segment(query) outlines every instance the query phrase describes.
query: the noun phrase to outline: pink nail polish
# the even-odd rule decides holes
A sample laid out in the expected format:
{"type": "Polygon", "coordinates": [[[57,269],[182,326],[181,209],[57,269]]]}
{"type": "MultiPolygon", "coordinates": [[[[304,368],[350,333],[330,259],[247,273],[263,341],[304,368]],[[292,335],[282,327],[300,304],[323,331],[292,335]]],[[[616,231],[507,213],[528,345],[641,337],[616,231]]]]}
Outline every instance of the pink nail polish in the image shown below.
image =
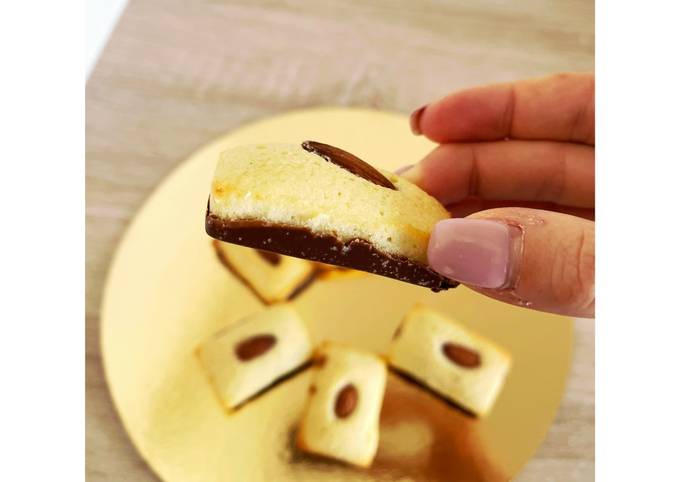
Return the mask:
{"type": "Polygon", "coordinates": [[[410,127],[414,135],[421,135],[422,133],[420,126],[420,121],[423,113],[427,106],[426,104],[413,112],[410,116],[410,127]]]}
{"type": "Polygon", "coordinates": [[[519,228],[505,224],[499,221],[462,218],[464,219],[449,219],[438,222],[431,235],[428,250],[428,260],[431,267],[440,274],[463,283],[484,288],[496,289],[508,286],[515,271],[513,264],[519,261],[514,258],[517,252],[515,245],[521,234],[519,228]]]}

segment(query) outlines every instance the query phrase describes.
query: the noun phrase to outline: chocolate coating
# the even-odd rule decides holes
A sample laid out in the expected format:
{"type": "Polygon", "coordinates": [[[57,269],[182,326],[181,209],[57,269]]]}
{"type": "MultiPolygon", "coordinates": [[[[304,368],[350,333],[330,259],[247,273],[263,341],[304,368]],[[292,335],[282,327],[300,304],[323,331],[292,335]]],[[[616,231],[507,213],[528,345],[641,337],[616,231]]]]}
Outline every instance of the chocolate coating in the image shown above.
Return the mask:
{"type": "Polygon", "coordinates": [[[310,360],[306,362],[291,371],[284,374],[280,377],[274,380],[268,385],[264,387],[236,406],[231,409],[232,413],[240,409],[258,399],[266,393],[292,379],[309,368],[311,364],[310,360]]]}
{"type": "Polygon", "coordinates": [[[450,407],[471,418],[478,418],[477,414],[476,414],[467,408],[450,399],[435,391],[431,388],[412,375],[393,366],[389,366],[389,370],[403,380],[439,400],[443,402],[450,407]]]}
{"type": "Polygon", "coordinates": [[[333,236],[315,233],[305,228],[266,224],[261,221],[228,221],[208,212],[205,221],[206,232],[212,237],[223,241],[291,256],[356,269],[426,287],[435,292],[455,287],[459,284],[440,275],[428,267],[402,256],[397,256],[379,251],[370,242],[360,239],[354,239],[344,243],[333,236]]]}

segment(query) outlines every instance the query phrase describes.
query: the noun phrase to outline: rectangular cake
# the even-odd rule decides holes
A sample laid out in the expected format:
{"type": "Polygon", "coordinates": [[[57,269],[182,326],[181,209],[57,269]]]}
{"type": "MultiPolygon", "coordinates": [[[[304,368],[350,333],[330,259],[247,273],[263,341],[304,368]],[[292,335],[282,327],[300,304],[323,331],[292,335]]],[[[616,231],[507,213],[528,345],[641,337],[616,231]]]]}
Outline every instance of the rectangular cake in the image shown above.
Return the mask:
{"type": "Polygon", "coordinates": [[[303,321],[290,304],[280,304],[244,318],[228,326],[209,338],[198,347],[197,354],[224,408],[229,412],[234,410],[278,381],[305,366],[311,357],[313,349],[308,331],[303,321]]]}
{"type": "Polygon", "coordinates": [[[427,287],[435,291],[456,287],[457,283],[433,271],[427,264],[427,248],[431,232],[437,222],[449,217],[448,211],[435,199],[407,180],[392,173],[376,169],[355,156],[334,146],[306,140],[303,144],[262,144],[235,147],[222,153],[213,179],[205,222],[206,232],[215,239],[227,242],[372,273],[427,287]]]}
{"type": "Polygon", "coordinates": [[[271,252],[249,248],[225,242],[214,240],[214,245],[219,258],[225,266],[229,269],[265,303],[269,304],[289,300],[310,284],[317,268],[313,262],[302,259],[286,256],[271,252]]]}
{"type": "Polygon", "coordinates": [[[460,323],[422,305],[416,305],[407,315],[395,333],[388,355],[388,362],[391,367],[424,385],[439,395],[472,413],[482,417],[490,411],[503,385],[511,364],[511,356],[503,349],[493,342],[475,333],[460,323]]]}
{"type": "Polygon", "coordinates": [[[370,466],[377,451],[379,436],[379,419],[386,382],[386,366],[383,359],[372,353],[326,342],[317,351],[314,358],[314,376],[310,390],[309,402],[297,435],[297,447],[304,451],[343,461],[357,466],[366,467],[370,466]]]}

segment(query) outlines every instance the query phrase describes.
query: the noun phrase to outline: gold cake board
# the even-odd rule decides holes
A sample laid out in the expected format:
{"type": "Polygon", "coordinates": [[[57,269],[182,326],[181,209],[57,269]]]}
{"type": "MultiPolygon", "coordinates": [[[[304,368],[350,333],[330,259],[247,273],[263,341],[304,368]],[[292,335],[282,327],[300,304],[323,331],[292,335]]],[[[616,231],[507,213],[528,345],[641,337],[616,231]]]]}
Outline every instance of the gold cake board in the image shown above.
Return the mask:
{"type": "Polygon", "coordinates": [[[204,147],[187,159],[157,188],[130,225],[111,266],[103,301],[101,339],[104,365],[112,397],[132,442],[156,473],[167,482],[256,481],[473,481],[510,479],[529,460],[545,436],[558,407],[570,365],[572,341],[572,319],[507,305],[486,298],[464,287],[440,293],[373,275],[334,276],[316,281],[294,301],[316,341],[335,340],[383,353],[402,316],[417,301],[453,316],[508,349],[514,357],[513,368],[492,413],[485,419],[471,419],[419,388],[391,374],[382,411],[378,454],[371,469],[357,469],[300,453],[293,447],[293,434],[307,396],[309,373],[305,372],[266,393],[229,418],[222,412],[193,352],[199,342],[225,325],[264,307],[259,300],[220,264],[202,224],[212,175],[220,151],[239,144],[265,142],[297,142],[312,139],[336,145],[377,166],[390,170],[416,161],[434,146],[428,140],[410,135],[405,115],[360,109],[322,108],[289,113],[245,126],[204,147]]]}

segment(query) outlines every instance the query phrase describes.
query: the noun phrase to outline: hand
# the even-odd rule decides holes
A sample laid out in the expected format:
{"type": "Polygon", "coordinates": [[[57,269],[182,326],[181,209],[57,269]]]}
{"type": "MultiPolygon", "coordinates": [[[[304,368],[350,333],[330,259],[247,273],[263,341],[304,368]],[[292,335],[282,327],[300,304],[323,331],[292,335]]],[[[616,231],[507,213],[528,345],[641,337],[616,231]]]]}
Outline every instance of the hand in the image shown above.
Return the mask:
{"type": "Polygon", "coordinates": [[[594,283],[594,176],[594,78],[592,74],[561,74],[550,77],[474,88],[455,93],[415,111],[411,117],[412,130],[441,144],[419,163],[400,174],[420,186],[449,208],[454,218],[442,221],[435,226],[429,242],[428,261],[434,270],[496,299],[540,310],[574,316],[593,317],[595,304],[594,283]]]}

